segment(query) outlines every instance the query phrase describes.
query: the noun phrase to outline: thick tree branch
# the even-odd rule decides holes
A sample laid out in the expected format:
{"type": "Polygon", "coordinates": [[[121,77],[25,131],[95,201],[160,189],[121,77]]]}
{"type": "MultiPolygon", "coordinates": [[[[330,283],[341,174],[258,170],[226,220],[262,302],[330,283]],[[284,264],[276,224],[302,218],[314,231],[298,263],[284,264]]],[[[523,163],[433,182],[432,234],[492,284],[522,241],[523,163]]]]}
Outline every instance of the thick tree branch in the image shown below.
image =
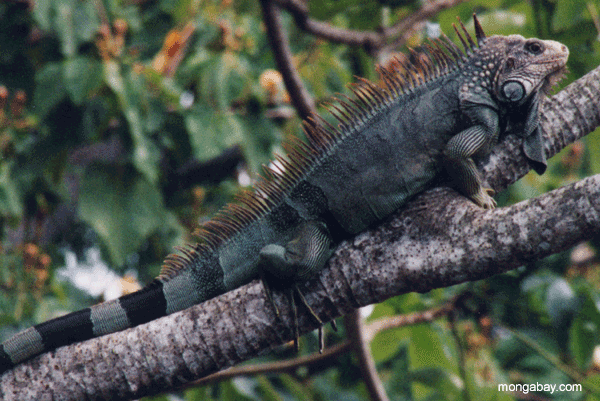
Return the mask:
{"type": "MultiPolygon", "coordinates": [[[[433,189],[419,196],[384,224],[341,245],[325,269],[302,288],[310,305],[324,321],[345,314],[356,308],[411,291],[425,292],[432,289],[488,277],[567,249],[577,243],[595,236],[600,232],[600,174],[507,208],[484,211],[446,187],[433,189]]],[[[128,399],[165,391],[252,357],[292,338],[290,311],[283,295],[274,294],[283,317],[277,319],[259,282],[255,281],[236,290],[186,310],[126,331],[58,349],[20,365],[0,378],[0,399],[9,400],[65,399],[128,399]]],[[[600,67],[570,86],[543,105],[541,122],[550,155],[591,131],[600,124],[600,67]]],[[[492,188],[502,189],[529,170],[517,138],[506,138],[481,165],[492,188]]],[[[300,309],[301,332],[305,333],[315,327],[315,323],[305,310],[300,309]]]]}

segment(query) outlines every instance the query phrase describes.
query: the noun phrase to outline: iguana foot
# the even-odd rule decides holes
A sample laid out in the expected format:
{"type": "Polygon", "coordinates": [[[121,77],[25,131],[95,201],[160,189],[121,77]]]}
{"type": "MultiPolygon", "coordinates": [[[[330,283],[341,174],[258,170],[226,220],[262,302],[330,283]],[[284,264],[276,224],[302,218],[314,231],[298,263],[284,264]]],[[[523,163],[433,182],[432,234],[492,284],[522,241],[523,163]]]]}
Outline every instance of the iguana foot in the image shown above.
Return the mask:
{"type": "MultiPolygon", "coordinates": [[[[324,348],[323,327],[324,323],[316,314],[307,302],[304,296],[295,282],[293,285],[288,287],[284,290],[288,298],[292,311],[293,319],[294,341],[294,347],[297,353],[299,350],[299,329],[297,313],[297,306],[295,300],[296,293],[302,305],[306,307],[309,313],[319,326],[318,330],[319,342],[319,353],[322,353],[324,348]]],[[[273,308],[278,319],[281,318],[279,310],[272,295],[272,289],[263,273],[261,276],[261,280],[265,289],[269,302],[273,308]]],[[[331,323],[333,329],[337,332],[337,326],[334,319],[331,323]]]]}
{"type": "Polygon", "coordinates": [[[471,197],[471,200],[476,204],[484,209],[494,209],[497,205],[496,201],[492,197],[495,193],[494,189],[488,188],[481,188],[479,192],[471,197]]]}
{"type": "MultiPolygon", "coordinates": [[[[298,226],[294,235],[285,245],[273,243],[265,245],[260,252],[260,259],[258,263],[258,267],[269,301],[273,307],[277,316],[279,317],[279,311],[272,297],[271,285],[286,291],[292,307],[295,343],[295,348],[298,348],[298,332],[297,313],[295,301],[296,294],[301,304],[305,306],[315,321],[322,327],[323,323],[306,301],[305,297],[298,288],[297,283],[306,279],[322,268],[333,252],[332,242],[329,232],[325,223],[317,220],[313,220],[305,222],[298,226]]],[[[319,331],[320,343],[322,345],[322,330],[319,331]]]]}

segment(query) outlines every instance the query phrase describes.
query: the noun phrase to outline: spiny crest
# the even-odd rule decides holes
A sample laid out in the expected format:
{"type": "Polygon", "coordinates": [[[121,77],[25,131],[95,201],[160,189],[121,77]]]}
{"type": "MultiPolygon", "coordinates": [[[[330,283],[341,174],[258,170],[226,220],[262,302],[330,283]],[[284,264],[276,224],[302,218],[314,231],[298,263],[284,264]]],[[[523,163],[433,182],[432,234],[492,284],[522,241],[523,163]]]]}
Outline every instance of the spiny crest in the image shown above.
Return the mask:
{"type": "Polygon", "coordinates": [[[371,100],[376,102],[389,98],[388,92],[392,94],[392,99],[396,99],[401,95],[412,91],[431,81],[459,68],[467,61],[469,56],[486,42],[486,36],[475,14],[473,16],[476,42],[466,29],[462,21],[458,20],[463,33],[454,25],[455,30],[464,48],[464,52],[445,35],[438,39],[434,39],[423,45],[417,50],[409,49],[409,55],[402,57],[394,57],[387,67],[377,67],[384,91],[376,96],[371,96],[371,100]]]}
{"type": "Polygon", "coordinates": [[[265,167],[263,176],[259,178],[252,190],[242,190],[236,197],[237,203],[230,203],[223,208],[209,221],[203,224],[196,233],[200,240],[198,244],[175,248],[179,253],[168,255],[164,262],[158,279],[165,281],[174,277],[182,270],[188,268],[196,262],[199,257],[217,249],[222,244],[246,228],[249,224],[265,215],[275,206],[306,176],[307,170],[313,166],[318,157],[324,153],[324,149],[330,147],[338,135],[333,127],[327,129],[312,119],[305,122],[305,131],[309,139],[308,143],[303,142],[296,138],[291,138],[283,144],[287,157],[276,156],[276,163],[271,167],[265,167]]]}
{"type": "Polygon", "coordinates": [[[475,14],[473,14],[474,25],[477,42],[476,45],[473,39],[466,29],[460,18],[457,17],[459,23],[465,38],[464,38],[454,23],[453,26],[464,48],[466,53],[469,54],[474,51],[476,47],[482,46],[485,42],[486,36],[475,14]]]}
{"type": "Polygon", "coordinates": [[[484,44],[486,37],[475,15],[474,17],[476,44],[459,19],[463,34],[455,27],[460,40],[465,48],[464,52],[444,35],[439,39],[435,39],[418,50],[410,50],[410,61],[396,58],[391,62],[389,67],[378,67],[381,83],[377,85],[363,78],[357,78],[359,82],[351,86],[353,96],[342,95],[342,99],[334,98],[336,103],[327,105],[328,110],[338,123],[336,127],[317,114],[303,121],[303,130],[307,139],[306,143],[293,137],[283,143],[286,157],[277,155],[273,167],[265,167],[263,176],[258,179],[252,190],[244,190],[236,197],[238,203],[228,204],[209,221],[202,225],[198,231],[200,243],[176,248],[180,253],[170,255],[165,259],[159,279],[168,280],[195,262],[199,256],[216,250],[221,245],[269,212],[290,193],[290,192],[335,146],[347,136],[355,132],[373,116],[405,94],[410,93],[429,82],[459,68],[476,49],[484,44]]]}
{"type": "Polygon", "coordinates": [[[192,263],[193,263],[194,259],[198,257],[198,246],[194,247],[194,246],[189,245],[184,247],[176,246],[175,249],[180,253],[173,253],[168,255],[165,259],[160,273],[157,279],[163,281],[173,277],[192,263]]]}

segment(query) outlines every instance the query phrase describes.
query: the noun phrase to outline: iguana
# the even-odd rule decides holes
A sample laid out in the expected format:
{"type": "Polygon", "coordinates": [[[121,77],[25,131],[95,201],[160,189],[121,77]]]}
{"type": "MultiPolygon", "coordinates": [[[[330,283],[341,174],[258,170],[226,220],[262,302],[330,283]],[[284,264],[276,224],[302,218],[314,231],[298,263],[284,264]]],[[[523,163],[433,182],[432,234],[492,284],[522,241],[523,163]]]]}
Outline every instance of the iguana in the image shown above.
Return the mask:
{"type": "Polygon", "coordinates": [[[307,141],[289,140],[285,146],[287,157],[277,157],[277,162],[255,186],[238,197],[239,202],[228,205],[201,228],[199,244],[187,246],[166,258],[160,275],[140,291],[39,324],[15,335],[0,345],[0,373],[31,357],[60,346],[123,330],[187,308],[238,287],[261,276],[267,288],[272,285],[291,288],[321,269],[342,239],[351,237],[380,221],[406,203],[411,197],[433,185],[439,174],[445,171],[456,189],[476,204],[487,209],[495,208],[492,191],[482,186],[473,158],[488,153],[503,133],[516,131],[523,139],[523,151],[538,174],[544,173],[546,162],[538,121],[538,108],[541,96],[562,77],[569,53],[567,47],[555,41],[524,38],[518,35],[486,37],[478,20],[474,15],[475,41],[460,22],[461,29],[454,27],[464,48],[464,52],[445,36],[432,40],[419,51],[412,51],[412,62],[396,62],[395,67],[379,68],[381,85],[364,80],[352,90],[354,94],[329,107],[338,124],[334,125],[316,115],[303,123],[307,141]]]}

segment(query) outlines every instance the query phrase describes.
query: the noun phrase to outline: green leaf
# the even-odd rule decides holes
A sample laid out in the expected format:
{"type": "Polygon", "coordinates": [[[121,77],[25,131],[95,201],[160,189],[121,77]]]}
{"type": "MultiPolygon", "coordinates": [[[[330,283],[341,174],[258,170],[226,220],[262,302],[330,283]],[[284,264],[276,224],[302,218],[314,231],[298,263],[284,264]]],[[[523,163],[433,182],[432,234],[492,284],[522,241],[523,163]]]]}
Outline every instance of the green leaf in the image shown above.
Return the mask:
{"type": "Polygon", "coordinates": [[[200,94],[203,99],[210,99],[216,109],[220,111],[224,111],[229,110],[232,102],[243,93],[243,88],[246,81],[245,77],[248,73],[248,66],[246,60],[232,53],[226,53],[217,57],[212,57],[202,64],[202,69],[198,80],[200,89],[200,94]]]}
{"type": "Polygon", "coordinates": [[[444,339],[449,340],[451,338],[441,338],[438,332],[429,325],[418,325],[410,327],[411,335],[411,345],[410,349],[411,353],[410,358],[414,366],[418,367],[427,366],[439,366],[448,369],[456,369],[455,362],[450,360],[450,355],[446,351],[443,345],[444,339]]]}
{"type": "Polygon", "coordinates": [[[300,400],[304,400],[308,401],[311,400],[311,396],[309,388],[288,374],[281,374],[278,379],[280,380],[283,387],[288,390],[289,393],[295,395],[296,399],[300,400]]]}
{"type": "Polygon", "coordinates": [[[600,401],[600,375],[596,374],[591,374],[585,378],[585,379],[582,383],[586,389],[593,389],[594,392],[590,394],[584,399],[587,401],[600,401]]]}
{"type": "Polygon", "coordinates": [[[576,296],[574,292],[567,281],[561,278],[558,278],[549,286],[546,295],[546,309],[555,327],[563,327],[576,312],[579,304],[576,296]]]}
{"type": "Polygon", "coordinates": [[[349,10],[352,10],[352,14],[357,15],[366,10],[370,12],[373,7],[373,2],[367,2],[359,0],[325,0],[323,1],[315,1],[309,2],[310,15],[317,19],[324,20],[333,18],[336,14],[345,13],[349,10]]]}
{"type": "Polygon", "coordinates": [[[45,118],[49,112],[63,100],[67,94],[65,85],[63,79],[63,68],[61,63],[56,62],[54,63],[48,63],[36,74],[35,79],[36,85],[34,95],[34,109],[40,120],[45,118]]]}
{"type": "Polygon", "coordinates": [[[583,369],[587,368],[592,358],[594,349],[600,341],[600,312],[597,307],[590,294],[586,293],[584,296],[584,302],[579,312],[573,321],[569,330],[569,348],[578,366],[583,369]]]}
{"type": "Polygon", "coordinates": [[[51,29],[51,25],[53,12],[53,0],[37,0],[33,9],[33,16],[40,28],[47,31],[51,29]]]}
{"type": "Polygon", "coordinates": [[[87,57],[78,56],[73,58],[65,60],[63,68],[65,86],[68,94],[73,102],[77,105],[81,105],[90,92],[98,88],[102,83],[102,65],[97,61],[87,57]]]}
{"type": "Polygon", "coordinates": [[[61,44],[61,49],[64,55],[68,57],[74,56],[76,52],[78,43],[75,33],[75,29],[73,17],[74,11],[72,1],[68,0],[63,0],[55,2],[55,11],[54,28],[58,33],[61,44]]]}
{"type": "Polygon", "coordinates": [[[436,391],[440,395],[444,395],[446,399],[452,399],[456,398],[461,389],[462,384],[457,380],[458,378],[453,379],[448,371],[439,367],[425,367],[411,371],[410,376],[411,380],[420,383],[428,388],[436,391]]]}
{"type": "Polygon", "coordinates": [[[410,374],[410,362],[407,343],[399,348],[397,352],[390,356],[393,356],[393,363],[391,371],[391,376],[386,389],[389,396],[393,399],[412,399],[412,384],[410,374]]]}
{"type": "Polygon", "coordinates": [[[143,120],[138,109],[134,108],[130,108],[125,111],[125,116],[128,123],[133,141],[133,162],[136,168],[142,173],[153,183],[158,182],[158,172],[157,168],[160,155],[157,147],[154,142],[145,136],[144,129],[143,120]]]}
{"type": "Polygon", "coordinates": [[[243,141],[244,136],[243,127],[233,114],[216,112],[204,104],[199,103],[186,115],[185,120],[186,128],[190,136],[190,142],[194,151],[194,155],[200,160],[206,160],[217,156],[225,149],[243,141]]]}
{"type": "Polygon", "coordinates": [[[594,149],[600,149],[600,129],[596,129],[595,131],[584,138],[586,145],[587,151],[589,154],[590,174],[596,174],[600,173],[600,157],[594,149]]]}
{"type": "Polygon", "coordinates": [[[92,41],[97,33],[100,25],[100,20],[97,14],[96,4],[92,1],[85,1],[83,2],[79,2],[73,9],[73,21],[76,37],[81,41],[92,41]]]}
{"type": "MultiPolygon", "coordinates": [[[[210,401],[214,399],[211,395],[210,388],[209,386],[204,386],[200,387],[193,387],[185,391],[184,396],[184,401],[195,401],[199,400],[210,401]]],[[[166,397],[168,401],[170,398],[166,397]]],[[[156,401],[152,399],[151,401],[156,401]]]]}
{"type": "Polygon", "coordinates": [[[20,196],[20,192],[15,182],[11,179],[10,174],[12,163],[0,162],[0,214],[7,215],[17,216],[22,214],[23,210],[20,196]]]}
{"type": "Polygon", "coordinates": [[[144,123],[140,109],[138,107],[141,101],[139,98],[143,90],[140,86],[141,82],[134,74],[130,74],[128,82],[124,78],[121,71],[121,65],[113,59],[104,63],[104,79],[106,83],[113,91],[117,97],[123,113],[128,123],[130,133],[133,143],[133,162],[136,168],[147,177],[150,182],[155,183],[158,179],[158,164],[160,156],[158,149],[152,140],[146,136],[144,128],[144,123]]]}
{"type": "Polygon", "coordinates": [[[71,57],[76,55],[79,45],[83,42],[93,40],[98,30],[99,20],[94,2],[83,2],[72,0],[43,0],[36,2],[34,9],[34,18],[43,30],[55,32],[59,39],[61,50],[64,56],[71,57]]]}
{"type": "Polygon", "coordinates": [[[124,264],[127,256],[136,251],[143,241],[162,224],[164,213],[164,207],[160,193],[157,189],[131,168],[95,164],[88,167],[82,180],[79,202],[79,212],[81,219],[91,225],[102,240],[109,252],[112,261],[117,265],[124,264]]]}
{"type": "Polygon", "coordinates": [[[273,146],[281,137],[280,131],[276,124],[274,124],[272,120],[265,118],[263,113],[257,114],[248,113],[239,117],[240,124],[244,134],[245,140],[245,145],[244,150],[252,171],[259,171],[261,164],[267,164],[271,161],[273,156],[272,151],[273,146]]]}

